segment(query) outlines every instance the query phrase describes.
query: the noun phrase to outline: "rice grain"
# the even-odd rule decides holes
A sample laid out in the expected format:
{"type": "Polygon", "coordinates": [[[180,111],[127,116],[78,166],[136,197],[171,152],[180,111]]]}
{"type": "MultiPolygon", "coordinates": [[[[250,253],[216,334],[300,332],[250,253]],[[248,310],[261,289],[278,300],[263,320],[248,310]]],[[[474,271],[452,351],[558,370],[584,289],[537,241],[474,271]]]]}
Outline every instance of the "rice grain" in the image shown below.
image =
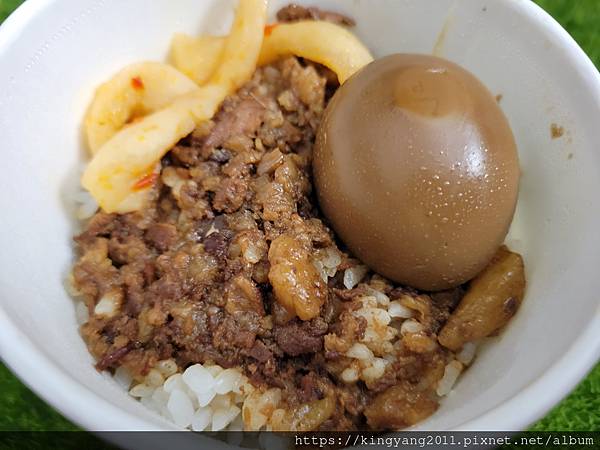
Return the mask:
{"type": "Polygon", "coordinates": [[[144,384],[139,384],[135,386],[128,393],[134,397],[148,397],[152,395],[154,391],[155,390],[151,387],[144,384]]]}
{"type": "Polygon", "coordinates": [[[197,394],[197,396],[198,402],[200,407],[204,407],[210,404],[216,395],[216,393],[214,389],[210,389],[210,390],[203,393],[197,394]]]}
{"type": "Polygon", "coordinates": [[[372,352],[365,344],[360,343],[356,343],[347,351],[346,356],[357,359],[362,360],[366,362],[370,362],[373,360],[374,356],[372,352]]]}
{"type": "Polygon", "coordinates": [[[465,365],[469,365],[473,360],[475,356],[477,349],[477,344],[473,342],[469,342],[464,344],[462,350],[455,356],[459,361],[465,365]]]}
{"type": "Polygon", "coordinates": [[[89,319],[89,314],[88,309],[84,302],[80,301],[78,301],[75,307],[75,311],[76,319],[78,324],[81,325],[85,324],[89,319]]]}
{"type": "Polygon", "coordinates": [[[193,415],[191,423],[191,427],[193,431],[204,431],[211,424],[212,420],[212,409],[209,407],[205,407],[197,410],[193,415]]]}
{"type": "Polygon", "coordinates": [[[423,326],[418,322],[416,320],[410,319],[403,322],[401,327],[400,332],[402,335],[414,333],[417,333],[423,330],[423,326]]]}
{"type": "Polygon", "coordinates": [[[215,409],[213,413],[212,424],[212,431],[221,431],[230,424],[241,411],[240,408],[234,405],[230,405],[227,409],[215,409]]]}
{"type": "Polygon", "coordinates": [[[388,310],[388,314],[393,318],[398,318],[409,319],[413,317],[414,315],[413,311],[400,303],[399,301],[393,301],[389,303],[388,310]]]}
{"type": "Polygon", "coordinates": [[[443,396],[447,395],[451,391],[459,376],[462,371],[463,367],[461,363],[458,360],[454,360],[445,366],[443,377],[439,380],[438,385],[436,391],[439,396],[443,396]]]}
{"type": "Polygon", "coordinates": [[[213,388],[217,394],[225,394],[232,391],[236,390],[241,382],[242,376],[241,372],[235,369],[226,369],[217,376],[215,380],[213,388]]]}
{"type": "Polygon", "coordinates": [[[348,289],[354,288],[364,277],[368,273],[368,269],[365,265],[360,265],[350,268],[346,269],[344,273],[343,282],[344,286],[348,289]]]}
{"type": "Polygon", "coordinates": [[[195,365],[188,367],[182,375],[182,379],[189,388],[197,394],[205,393],[214,388],[215,380],[212,374],[200,364],[195,364],[195,365]]]}
{"type": "Polygon", "coordinates": [[[171,392],[167,405],[167,408],[175,424],[183,428],[188,427],[191,423],[194,413],[194,409],[190,399],[183,391],[176,389],[171,392]]]}
{"type": "Polygon", "coordinates": [[[113,377],[117,384],[128,391],[130,387],[133,380],[131,375],[125,367],[121,366],[115,370],[113,377]]]}

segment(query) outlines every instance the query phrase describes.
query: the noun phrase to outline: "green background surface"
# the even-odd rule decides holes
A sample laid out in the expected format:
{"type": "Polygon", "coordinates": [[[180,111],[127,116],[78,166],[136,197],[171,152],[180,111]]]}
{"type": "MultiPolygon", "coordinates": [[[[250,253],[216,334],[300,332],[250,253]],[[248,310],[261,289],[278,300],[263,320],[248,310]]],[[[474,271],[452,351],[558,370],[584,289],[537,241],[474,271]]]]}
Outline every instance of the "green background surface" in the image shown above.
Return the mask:
{"type": "MultiPolygon", "coordinates": [[[[67,420],[41,400],[17,379],[4,365],[0,364],[0,430],[77,430],[77,427],[67,420]]],[[[537,431],[600,431],[600,365],[597,365],[582,383],[544,418],[531,428],[537,431]]],[[[598,67],[600,67],[600,0],[535,0],[565,27],[584,49],[598,67]]],[[[23,1],[18,0],[0,0],[0,23],[23,1]]]]}

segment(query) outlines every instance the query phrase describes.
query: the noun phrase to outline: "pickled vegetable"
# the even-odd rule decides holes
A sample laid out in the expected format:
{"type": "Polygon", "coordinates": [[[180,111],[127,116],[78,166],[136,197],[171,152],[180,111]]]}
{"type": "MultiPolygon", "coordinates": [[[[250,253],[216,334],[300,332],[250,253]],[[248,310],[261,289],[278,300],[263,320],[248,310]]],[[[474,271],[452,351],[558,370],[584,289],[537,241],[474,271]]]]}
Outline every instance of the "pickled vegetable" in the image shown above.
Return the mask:
{"type": "Polygon", "coordinates": [[[515,314],[523,300],[526,282],[522,257],[502,246],[486,269],[471,281],[468,291],[439,334],[438,340],[444,346],[454,351],[459,350],[464,344],[493,334],[503,327],[515,314]]]}
{"type": "Polygon", "coordinates": [[[436,411],[438,406],[437,402],[429,397],[427,393],[417,390],[411,385],[405,383],[396,385],[377,395],[371,404],[369,404],[365,410],[365,416],[370,427],[374,429],[385,429],[396,430],[413,425],[428,417],[436,411]]]}
{"type": "Polygon", "coordinates": [[[273,241],[268,255],[271,266],[268,277],[272,285],[278,302],[287,310],[291,317],[296,315],[303,320],[309,320],[317,316],[326,299],[327,293],[327,288],[309,257],[309,253],[298,240],[288,235],[282,235],[273,241]]]}
{"type": "Polygon", "coordinates": [[[335,397],[325,397],[325,398],[303,404],[296,408],[285,412],[273,424],[273,431],[286,431],[306,432],[318,430],[319,426],[332,416],[335,410],[336,402],[335,397]]]}

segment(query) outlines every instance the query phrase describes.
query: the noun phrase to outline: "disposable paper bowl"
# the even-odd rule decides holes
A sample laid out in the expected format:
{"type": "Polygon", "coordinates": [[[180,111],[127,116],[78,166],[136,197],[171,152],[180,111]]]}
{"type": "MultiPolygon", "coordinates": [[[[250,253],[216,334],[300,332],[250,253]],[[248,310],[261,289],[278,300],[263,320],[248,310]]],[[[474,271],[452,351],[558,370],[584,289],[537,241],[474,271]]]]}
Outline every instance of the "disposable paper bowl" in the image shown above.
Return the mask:
{"type": "MultiPolygon", "coordinates": [[[[585,54],[553,19],[528,0],[352,0],[327,0],[318,5],[349,14],[358,20],[356,31],[377,57],[396,52],[437,52],[474,72],[494,93],[502,95],[501,105],[509,119],[519,147],[523,175],[518,210],[508,242],[525,256],[529,288],[523,306],[502,335],[484,349],[436,413],[418,428],[444,430],[521,430],[540,417],[572,389],[600,357],[600,317],[598,303],[600,288],[600,76],[585,54]],[[552,140],[550,129],[553,122],[564,129],[564,136],[552,140]]],[[[68,195],[77,185],[77,169],[85,156],[81,137],[80,122],[96,86],[126,64],[142,60],[164,60],[173,32],[226,32],[231,20],[234,1],[162,0],[29,0],[0,28],[0,131],[3,174],[0,178],[0,347],[2,358],[25,383],[71,420],[90,430],[141,430],[174,428],[126,394],[106,375],[97,372],[77,330],[73,303],[61,284],[73,259],[68,195]]],[[[271,12],[284,5],[284,0],[271,1],[271,12]]]]}

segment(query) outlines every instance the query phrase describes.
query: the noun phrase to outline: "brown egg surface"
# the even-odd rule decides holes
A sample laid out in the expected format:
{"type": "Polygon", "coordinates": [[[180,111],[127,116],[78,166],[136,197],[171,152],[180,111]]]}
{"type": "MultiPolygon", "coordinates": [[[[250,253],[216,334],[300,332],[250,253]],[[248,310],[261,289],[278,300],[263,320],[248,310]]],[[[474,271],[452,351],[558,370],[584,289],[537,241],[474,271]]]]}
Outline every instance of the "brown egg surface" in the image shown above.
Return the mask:
{"type": "Polygon", "coordinates": [[[396,54],[374,61],[343,84],[328,105],[317,136],[314,155],[314,177],[321,208],[340,238],[355,255],[377,272],[395,281],[424,290],[441,290],[461,284],[477,275],[488,263],[504,240],[515,210],[520,173],[516,145],[508,122],[491,93],[475,76],[452,62],[428,55],[396,54]]]}

